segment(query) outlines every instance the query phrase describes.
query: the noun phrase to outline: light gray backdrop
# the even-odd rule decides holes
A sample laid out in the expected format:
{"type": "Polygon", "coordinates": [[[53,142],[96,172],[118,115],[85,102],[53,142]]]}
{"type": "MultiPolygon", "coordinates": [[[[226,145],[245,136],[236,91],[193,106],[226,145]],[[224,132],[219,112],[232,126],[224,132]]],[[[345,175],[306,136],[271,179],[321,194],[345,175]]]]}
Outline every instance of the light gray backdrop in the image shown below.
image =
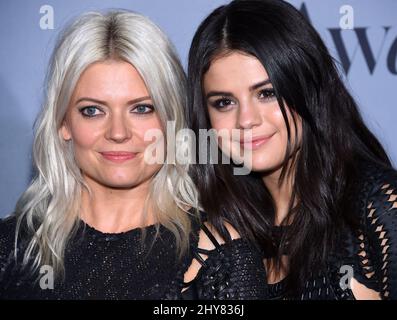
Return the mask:
{"type": "MultiPolygon", "coordinates": [[[[83,12],[113,8],[123,8],[133,10],[148,16],[167,33],[175,45],[185,66],[190,43],[196,28],[202,19],[216,7],[229,1],[213,0],[120,0],[116,1],[100,0],[51,0],[0,0],[0,165],[0,217],[11,213],[19,196],[27,186],[31,177],[31,148],[33,132],[33,122],[39,110],[43,97],[43,80],[54,41],[59,31],[69,20],[83,12]],[[47,5],[53,9],[54,24],[52,29],[42,29],[51,26],[50,21],[45,19],[49,11],[47,5]]],[[[397,115],[396,99],[397,83],[397,0],[291,0],[290,2],[306,13],[325,41],[335,58],[341,62],[341,70],[346,76],[346,83],[359,104],[362,112],[369,126],[380,139],[396,165],[397,161],[397,127],[395,123],[397,115]],[[353,26],[348,26],[351,16],[345,10],[342,5],[350,5],[353,10],[353,26]]]]}

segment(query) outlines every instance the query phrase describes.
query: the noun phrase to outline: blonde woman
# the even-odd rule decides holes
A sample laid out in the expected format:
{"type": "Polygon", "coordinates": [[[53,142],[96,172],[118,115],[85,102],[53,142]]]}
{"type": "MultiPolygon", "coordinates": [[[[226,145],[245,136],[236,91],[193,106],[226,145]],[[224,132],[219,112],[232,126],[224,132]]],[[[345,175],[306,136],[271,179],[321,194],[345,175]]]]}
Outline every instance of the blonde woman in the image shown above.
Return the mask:
{"type": "Polygon", "coordinates": [[[167,139],[155,141],[153,133],[164,133],[168,121],[173,121],[176,131],[185,127],[183,110],[185,106],[185,76],[171,44],[157,26],[141,15],[125,11],[115,11],[105,14],[91,13],[81,16],[62,33],[54,52],[48,75],[46,101],[36,125],[33,153],[37,175],[19,200],[12,215],[0,222],[0,297],[16,299],[167,299],[191,298],[212,299],[253,299],[266,297],[265,276],[260,254],[238,236],[235,230],[225,222],[230,238],[225,241],[204,220],[205,214],[199,214],[196,188],[188,174],[188,165],[177,162],[160,163],[147,160],[148,148],[156,141],[164,149],[154,149],[154,154],[164,152],[167,139]]]}

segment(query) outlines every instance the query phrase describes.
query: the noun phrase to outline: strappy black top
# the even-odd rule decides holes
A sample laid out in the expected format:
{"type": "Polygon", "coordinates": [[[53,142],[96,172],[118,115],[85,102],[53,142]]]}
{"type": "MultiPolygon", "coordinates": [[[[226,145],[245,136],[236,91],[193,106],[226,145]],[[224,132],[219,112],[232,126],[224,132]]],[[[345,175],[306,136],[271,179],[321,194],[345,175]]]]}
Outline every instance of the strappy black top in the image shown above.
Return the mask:
{"type": "Polygon", "coordinates": [[[112,234],[100,232],[81,221],[79,229],[67,245],[64,259],[65,275],[64,280],[55,280],[53,288],[49,288],[48,283],[48,269],[39,270],[33,275],[21,267],[21,261],[24,245],[20,242],[18,260],[14,260],[14,241],[16,218],[12,217],[0,222],[0,298],[5,299],[170,299],[265,299],[267,294],[265,281],[266,275],[263,267],[261,254],[242,239],[233,240],[228,244],[220,245],[204,225],[194,219],[190,242],[190,248],[181,259],[177,258],[175,237],[172,232],[160,225],[158,238],[154,238],[156,231],[155,225],[144,228],[147,235],[142,242],[141,229],[135,229],[122,233],[112,234]],[[184,274],[195,257],[203,264],[195,280],[188,284],[190,288],[182,293],[183,288],[187,286],[184,282],[184,274]],[[213,242],[216,248],[210,251],[203,250],[197,247],[199,231],[201,226],[213,242]],[[207,255],[205,262],[199,254],[207,255]],[[38,276],[45,281],[36,280],[38,276]]]}
{"type": "MultiPolygon", "coordinates": [[[[381,299],[397,299],[397,172],[392,169],[386,169],[371,163],[364,163],[359,165],[363,176],[357,183],[358,188],[357,194],[353,195],[352,200],[355,204],[359,225],[357,230],[346,229],[341,231],[341,240],[336,251],[331,253],[326,269],[307,280],[299,296],[291,296],[286,294],[285,287],[286,279],[277,283],[268,285],[269,293],[268,299],[318,299],[322,300],[331,299],[355,299],[349,284],[351,276],[367,287],[380,293],[381,299]]],[[[283,228],[275,227],[274,235],[279,235],[283,232],[283,228]]]]}

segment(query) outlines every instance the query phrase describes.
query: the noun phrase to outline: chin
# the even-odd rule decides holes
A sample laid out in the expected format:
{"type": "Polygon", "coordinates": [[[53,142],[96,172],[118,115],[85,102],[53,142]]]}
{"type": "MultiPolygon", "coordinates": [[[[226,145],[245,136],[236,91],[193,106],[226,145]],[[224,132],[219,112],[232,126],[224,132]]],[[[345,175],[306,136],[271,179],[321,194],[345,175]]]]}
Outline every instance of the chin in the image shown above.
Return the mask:
{"type": "Polygon", "coordinates": [[[137,185],[136,183],[128,182],[110,182],[112,183],[108,183],[107,186],[108,188],[119,189],[130,189],[136,186],[137,185]]]}
{"type": "Polygon", "coordinates": [[[101,183],[105,186],[110,188],[121,189],[125,189],[132,188],[138,185],[139,185],[139,181],[140,180],[135,177],[128,177],[112,176],[114,177],[110,177],[103,179],[101,179],[101,183]]]}
{"type": "Polygon", "coordinates": [[[279,163],[271,161],[265,161],[261,160],[256,162],[254,158],[252,162],[251,170],[255,172],[270,172],[274,171],[278,169],[282,166],[282,162],[279,163]]]}

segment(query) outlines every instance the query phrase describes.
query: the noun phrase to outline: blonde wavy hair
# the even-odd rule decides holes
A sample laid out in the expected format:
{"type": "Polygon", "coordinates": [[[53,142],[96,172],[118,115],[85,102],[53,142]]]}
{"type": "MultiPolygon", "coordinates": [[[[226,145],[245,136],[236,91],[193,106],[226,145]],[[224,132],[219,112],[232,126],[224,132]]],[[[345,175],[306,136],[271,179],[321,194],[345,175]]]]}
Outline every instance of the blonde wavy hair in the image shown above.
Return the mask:
{"type": "MultiPolygon", "coordinates": [[[[83,188],[88,188],[74,159],[72,144],[62,139],[59,130],[62,124],[72,93],[81,74],[91,63],[113,59],[120,59],[130,63],[136,68],[144,80],[164,129],[167,121],[175,121],[175,132],[185,127],[184,109],[186,105],[186,81],[184,72],[173,47],[163,32],[146,17],[132,12],[118,10],[105,13],[92,12],[82,15],[61,33],[53,54],[47,76],[45,102],[35,124],[35,134],[33,148],[33,160],[36,171],[36,176],[16,204],[17,227],[15,239],[15,254],[22,224],[28,231],[29,237],[22,264],[26,266],[33,261],[33,270],[44,264],[52,265],[55,272],[64,271],[63,263],[65,247],[79,225],[81,196],[83,188]]],[[[171,231],[176,236],[177,249],[181,255],[188,247],[191,225],[188,208],[198,208],[198,198],[195,186],[188,174],[188,165],[165,163],[154,177],[146,203],[150,203],[154,210],[156,221],[171,231]]]]}

